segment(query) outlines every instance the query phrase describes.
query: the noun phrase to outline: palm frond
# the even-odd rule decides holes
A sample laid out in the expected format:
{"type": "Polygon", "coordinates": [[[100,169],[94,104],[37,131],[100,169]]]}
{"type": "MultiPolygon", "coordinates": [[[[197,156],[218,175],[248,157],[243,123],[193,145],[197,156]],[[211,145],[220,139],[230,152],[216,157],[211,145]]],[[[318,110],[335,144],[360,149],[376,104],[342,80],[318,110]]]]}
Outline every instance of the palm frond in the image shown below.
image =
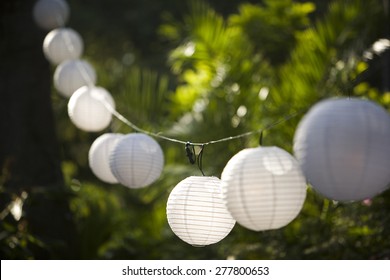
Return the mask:
{"type": "Polygon", "coordinates": [[[166,109],[165,105],[169,94],[169,78],[165,75],[161,75],[155,71],[147,69],[143,69],[134,65],[133,67],[124,70],[123,74],[124,82],[121,93],[125,102],[119,105],[125,114],[132,120],[143,125],[143,127],[151,127],[158,121],[161,125],[161,121],[166,109]]]}
{"type": "MultiPolygon", "coordinates": [[[[281,68],[279,76],[279,82],[273,90],[276,104],[285,100],[290,106],[302,107],[306,107],[323,97],[347,94],[347,92],[343,92],[346,87],[346,81],[339,80],[338,83],[330,78],[340,65],[339,61],[348,66],[348,61],[352,57],[356,57],[357,53],[367,47],[373,35],[373,26],[366,23],[371,20],[376,21],[380,16],[380,9],[378,9],[379,1],[335,1],[330,5],[328,14],[322,19],[316,22],[315,26],[301,33],[298,38],[297,45],[292,53],[289,61],[281,68]]],[[[344,75],[350,75],[359,61],[357,58],[354,65],[342,69],[344,75]]]]}

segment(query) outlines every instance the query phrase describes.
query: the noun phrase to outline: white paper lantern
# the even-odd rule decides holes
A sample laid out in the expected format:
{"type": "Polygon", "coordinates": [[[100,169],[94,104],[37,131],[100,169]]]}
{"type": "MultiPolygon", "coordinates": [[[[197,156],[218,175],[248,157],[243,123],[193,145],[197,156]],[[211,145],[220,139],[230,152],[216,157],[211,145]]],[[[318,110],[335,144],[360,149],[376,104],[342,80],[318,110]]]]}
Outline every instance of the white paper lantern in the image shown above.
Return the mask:
{"type": "Polygon", "coordinates": [[[223,198],[227,208],[235,220],[243,226],[249,229],[257,231],[281,228],[291,222],[300,212],[306,196],[306,182],[298,163],[289,153],[277,147],[258,147],[244,149],[230,159],[223,171],[221,181],[222,179],[223,198]]]}
{"type": "Polygon", "coordinates": [[[96,73],[93,67],[87,62],[83,60],[67,60],[59,65],[56,69],[54,75],[54,85],[58,92],[65,97],[69,98],[75,91],[81,87],[86,86],[90,86],[95,85],[96,81],[96,73]]]}
{"type": "Polygon", "coordinates": [[[82,55],[84,46],[83,41],[80,35],[74,30],[70,28],[57,28],[48,33],[45,38],[43,44],[43,51],[45,56],[52,64],[57,65],[67,60],[72,59],[78,59],[82,55]]]}
{"type": "Polygon", "coordinates": [[[108,127],[111,121],[112,117],[111,113],[104,104],[106,101],[111,107],[115,107],[115,103],[110,93],[102,87],[92,87],[84,86],[76,91],[71,97],[68,104],[68,115],[76,127],[85,131],[92,132],[100,131],[108,127]]]}
{"type": "Polygon", "coordinates": [[[40,0],[35,3],[33,10],[33,17],[38,26],[46,30],[51,30],[55,28],[64,26],[68,20],[69,16],[69,7],[66,1],[60,0],[40,0]]]}
{"type": "Polygon", "coordinates": [[[294,152],[308,180],[312,185],[314,189],[328,198],[340,201],[352,201],[370,198],[384,191],[390,182],[390,116],[383,108],[370,101],[354,98],[330,99],[320,102],[310,109],[299,124],[294,137],[294,152]]]}
{"type": "Polygon", "coordinates": [[[227,236],[235,225],[235,221],[227,210],[222,200],[221,186],[221,182],[217,177],[199,176],[192,176],[183,180],[175,186],[169,196],[167,204],[167,216],[168,222],[172,230],[179,238],[188,243],[195,246],[203,246],[213,244],[218,242],[227,236]]]}
{"type": "Polygon", "coordinates": [[[101,180],[105,182],[113,184],[118,183],[118,180],[114,176],[111,171],[109,165],[109,160],[110,154],[115,146],[118,142],[125,135],[114,133],[105,133],[97,138],[92,144],[89,151],[88,157],[89,161],[89,165],[94,174],[101,180]]]}
{"type": "Polygon", "coordinates": [[[121,184],[130,188],[139,188],[147,186],[156,181],[160,176],[163,169],[164,162],[164,158],[162,150],[159,144],[152,138],[146,134],[138,133],[132,133],[123,137],[114,148],[111,154],[109,163],[111,171],[121,184]]]}

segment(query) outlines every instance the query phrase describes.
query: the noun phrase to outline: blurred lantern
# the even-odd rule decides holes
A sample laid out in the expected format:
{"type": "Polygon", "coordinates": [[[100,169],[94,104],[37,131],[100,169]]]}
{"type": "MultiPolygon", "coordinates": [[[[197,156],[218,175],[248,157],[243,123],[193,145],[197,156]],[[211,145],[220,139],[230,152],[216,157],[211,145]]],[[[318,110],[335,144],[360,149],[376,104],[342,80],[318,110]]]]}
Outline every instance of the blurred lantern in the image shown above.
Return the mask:
{"type": "Polygon", "coordinates": [[[122,137],[124,137],[122,134],[106,133],[97,138],[90,147],[88,159],[89,159],[89,165],[94,174],[101,180],[105,182],[113,184],[119,182],[114,176],[111,171],[109,165],[109,158],[110,154],[115,146],[122,137]]]}
{"type": "Polygon", "coordinates": [[[61,95],[68,98],[78,89],[83,86],[93,86],[96,82],[96,74],[94,68],[87,62],[83,60],[69,60],[60,64],[56,69],[54,75],[54,85],[61,95]]]}
{"type": "Polygon", "coordinates": [[[40,0],[35,3],[33,10],[33,17],[38,26],[46,30],[51,30],[56,28],[64,26],[67,21],[69,17],[69,7],[66,1],[60,0],[40,0]]]}
{"type": "Polygon", "coordinates": [[[390,116],[385,110],[371,101],[352,98],[330,99],[318,103],[306,114],[299,124],[294,137],[294,151],[304,173],[314,189],[330,199],[341,201],[363,200],[372,197],[385,190],[390,182],[390,116]]]}
{"type": "Polygon", "coordinates": [[[213,244],[218,242],[227,236],[235,225],[235,221],[228,212],[222,200],[221,187],[221,182],[218,178],[205,176],[201,177],[197,176],[192,176],[183,180],[175,186],[169,196],[167,204],[167,214],[168,222],[172,230],[179,238],[188,243],[195,246],[203,246],[213,244]]]}
{"type": "Polygon", "coordinates": [[[45,38],[43,44],[43,51],[45,56],[52,64],[57,65],[61,63],[66,60],[79,58],[82,54],[83,50],[83,42],[81,36],[77,32],[72,29],[68,28],[57,28],[48,33],[45,38]]]}
{"type": "Polygon", "coordinates": [[[77,90],[71,97],[68,104],[68,115],[76,127],[85,131],[92,132],[100,131],[106,128],[111,123],[112,115],[103,103],[108,103],[108,106],[115,107],[114,101],[110,93],[103,88],[99,87],[92,87],[84,86],[77,90]]]}
{"type": "Polygon", "coordinates": [[[146,134],[138,133],[131,133],[120,139],[120,140],[113,150],[110,157],[109,163],[111,171],[116,178],[121,184],[130,188],[139,188],[147,186],[153,183],[160,177],[164,163],[164,157],[160,145],[152,138],[146,134]]]}
{"type": "Polygon", "coordinates": [[[231,158],[224,169],[222,174],[222,178],[223,199],[229,211],[235,220],[244,227],[257,231],[281,228],[291,222],[300,212],[306,196],[306,183],[299,166],[298,162],[287,152],[277,147],[258,147],[244,149],[231,158]]]}

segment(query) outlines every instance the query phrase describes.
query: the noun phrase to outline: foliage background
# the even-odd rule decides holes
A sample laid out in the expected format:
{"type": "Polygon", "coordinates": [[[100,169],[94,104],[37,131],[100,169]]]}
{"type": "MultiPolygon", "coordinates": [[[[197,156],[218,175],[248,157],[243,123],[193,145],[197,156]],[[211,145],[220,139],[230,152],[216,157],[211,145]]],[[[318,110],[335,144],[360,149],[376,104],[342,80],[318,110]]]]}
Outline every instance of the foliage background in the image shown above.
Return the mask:
{"type": "MultiPolygon", "coordinates": [[[[105,87],[113,94],[119,111],[140,127],[192,142],[202,142],[263,128],[297,111],[299,115],[265,132],[263,145],[277,145],[292,153],[292,140],[296,126],[305,111],[318,100],[333,96],[357,96],[374,100],[388,110],[390,106],[389,75],[389,50],[377,54],[370,48],[379,38],[389,38],[389,1],[372,0],[320,1],[265,0],[261,1],[185,1],[169,0],[123,1],[68,0],[71,10],[70,26],[82,35],[86,46],[84,58],[93,64],[98,74],[98,85],[105,87]]],[[[160,140],[165,156],[166,164],[161,178],[149,188],[130,190],[120,185],[109,185],[98,181],[88,168],[87,156],[90,145],[99,134],[90,134],[77,130],[68,119],[66,110],[67,102],[52,89],[51,97],[59,146],[63,182],[54,192],[45,185],[8,188],[4,165],[1,177],[0,255],[6,259],[241,259],[384,259],[390,257],[390,191],[371,200],[346,204],[329,201],[308,188],[308,196],[301,214],[284,229],[262,232],[253,232],[237,225],[226,239],[216,244],[202,248],[192,247],[176,237],[168,226],[165,213],[166,201],[170,191],[179,181],[190,175],[201,175],[197,168],[188,164],[183,146],[160,140]],[[23,210],[20,219],[11,210],[14,205],[21,205],[23,210]],[[51,222],[56,215],[63,218],[56,225],[51,222]],[[57,232],[66,232],[67,238],[57,232]]],[[[256,146],[259,140],[256,136],[209,146],[205,149],[203,162],[205,174],[219,176],[230,157],[245,147],[256,146]]],[[[131,130],[115,119],[109,130],[128,134],[131,130]]]]}

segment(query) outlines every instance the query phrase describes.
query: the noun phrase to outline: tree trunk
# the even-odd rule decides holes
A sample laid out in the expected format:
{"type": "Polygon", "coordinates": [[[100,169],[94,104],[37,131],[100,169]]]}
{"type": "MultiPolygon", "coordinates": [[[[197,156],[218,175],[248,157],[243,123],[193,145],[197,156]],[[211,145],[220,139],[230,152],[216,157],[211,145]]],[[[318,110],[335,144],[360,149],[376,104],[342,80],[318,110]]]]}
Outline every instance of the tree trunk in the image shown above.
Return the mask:
{"type": "Polygon", "coordinates": [[[71,257],[70,246],[73,226],[64,187],[60,164],[59,145],[56,136],[54,118],[51,103],[51,76],[50,67],[43,55],[42,48],[43,41],[47,31],[40,30],[33,21],[32,11],[35,0],[1,0],[0,7],[0,133],[0,186],[2,186],[0,205],[0,211],[4,210],[12,199],[24,192],[28,197],[24,204],[22,220],[28,232],[46,245],[28,248],[34,258],[64,258],[71,257]]]}

